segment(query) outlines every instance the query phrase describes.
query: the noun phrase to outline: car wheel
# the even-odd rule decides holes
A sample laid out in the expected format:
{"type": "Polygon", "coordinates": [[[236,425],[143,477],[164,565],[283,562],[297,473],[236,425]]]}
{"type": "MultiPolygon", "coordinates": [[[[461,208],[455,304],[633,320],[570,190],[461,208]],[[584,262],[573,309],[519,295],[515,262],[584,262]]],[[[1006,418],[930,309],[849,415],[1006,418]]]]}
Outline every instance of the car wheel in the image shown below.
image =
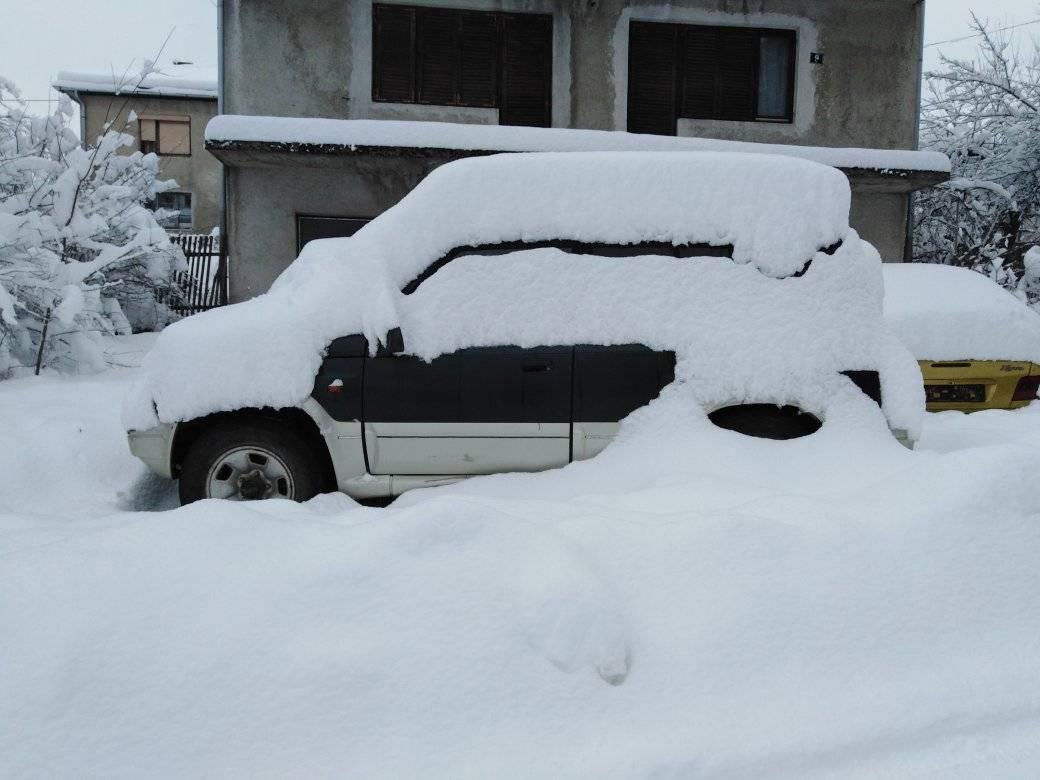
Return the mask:
{"type": "Polygon", "coordinates": [[[245,421],[241,423],[223,423],[202,433],[191,445],[183,461],[179,484],[180,502],[186,504],[206,498],[218,498],[240,501],[280,498],[304,502],[323,491],[323,472],[319,459],[305,439],[288,426],[258,421],[245,421]]]}

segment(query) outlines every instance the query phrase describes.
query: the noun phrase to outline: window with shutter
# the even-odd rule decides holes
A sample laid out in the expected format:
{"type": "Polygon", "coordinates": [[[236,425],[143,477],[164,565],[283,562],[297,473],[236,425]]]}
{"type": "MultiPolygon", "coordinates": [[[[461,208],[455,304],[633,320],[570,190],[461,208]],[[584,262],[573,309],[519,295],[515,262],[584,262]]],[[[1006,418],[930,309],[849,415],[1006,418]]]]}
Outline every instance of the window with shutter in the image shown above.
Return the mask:
{"type": "Polygon", "coordinates": [[[374,5],[373,10],[373,100],[395,102],[415,102],[414,63],[415,33],[414,29],[415,19],[414,9],[400,6],[374,5]]]}
{"type": "Polygon", "coordinates": [[[793,80],[796,40],[794,31],[733,27],[715,27],[632,21],[630,25],[629,61],[628,128],[631,132],[675,134],[677,118],[741,121],[772,121],[789,122],[793,120],[793,80]]]}
{"type": "Polygon", "coordinates": [[[460,16],[453,10],[424,8],[417,11],[416,26],[418,68],[418,103],[449,105],[457,105],[458,53],[457,30],[460,16]]]}
{"type": "Polygon", "coordinates": [[[633,22],[630,29],[628,127],[629,132],[669,135],[676,134],[676,55],[677,29],[676,25],[639,23],[633,22]]]}
{"type": "Polygon", "coordinates": [[[502,71],[500,124],[547,127],[551,125],[552,21],[551,16],[527,14],[504,14],[502,18],[502,71]]]}
{"type": "Polygon", "coordinates": [[[714,118],[716,114],[716,99],[717,83],[716,64],[719,58],[718,37],[713,29],[692,27],[685,30],[682,36],[680,69],[682,74],[682,100],[679,112],[681,116],[692,118],[714,118]]]}
{"type": "Polygon", "coordinates": [[[140,148],[143,153],[156,153],[166,156],[189,156],[191,152],[191,130],[190,117],[186,115],[170,114],[146,114],[139,117],[138,124],[140,148]]]}
{"type": "Polygon", "coordinates": [[[757,67],[758,34],[753,31],[731,28],[719,31],[717,49],[719,55],[716,59],[717,67],[715,118],[720,120],[751,121],[755,119],[755,106],[757,67]]]}
{"type": "Polygon", "coordinates": [[[475,12],[465,12],[460,14],[458,99],[459,105],[493,107],[497,104],[498,63],[498,20],[494,14],[475,12]]]}
{"type": "Polygon", "coordinates": [[[552,15],[485,12],[454,9],[377,4],[373,6],[373,36],[372,97],[374,101],[499,108],[500,123],[549,126],[551,118],[552,48],[552,15]]]}

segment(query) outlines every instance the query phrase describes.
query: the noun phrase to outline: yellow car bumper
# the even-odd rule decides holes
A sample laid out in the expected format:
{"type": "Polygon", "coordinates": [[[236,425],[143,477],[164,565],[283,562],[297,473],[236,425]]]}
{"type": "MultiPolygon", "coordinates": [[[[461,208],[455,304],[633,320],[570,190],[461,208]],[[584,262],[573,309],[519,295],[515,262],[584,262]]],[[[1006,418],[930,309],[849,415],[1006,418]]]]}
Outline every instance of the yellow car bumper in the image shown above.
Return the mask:
{"type": "Polygon", "coordinates": [[[1040,381],[1040,365],[1029,362],[1001,361],[935,361],[923,360],[919,362],[924,380],[928,412],[952,410],[968,412],[989,409],[1012,409],[1026,406],[1036,395],[1036,388],[1040,381]]]}

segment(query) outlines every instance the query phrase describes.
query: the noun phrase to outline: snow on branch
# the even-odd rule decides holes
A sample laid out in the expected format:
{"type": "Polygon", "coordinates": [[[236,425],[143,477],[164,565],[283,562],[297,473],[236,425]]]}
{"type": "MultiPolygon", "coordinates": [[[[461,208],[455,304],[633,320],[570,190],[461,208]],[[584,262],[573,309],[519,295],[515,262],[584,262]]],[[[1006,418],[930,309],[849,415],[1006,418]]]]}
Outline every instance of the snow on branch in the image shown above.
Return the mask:
{"type": "Polygon", "coordinates": [[[162,302],[178,295],[172,272],[183,267],[184,259],[145,204],[176,183],[159,181],[159,160],[154,154],[126,153],[134,138],[110,129],[91,147],[83,147],[69,125],[73,112],[68,96],[62,95],[54,112],[43,116],[32,114],[11,82],[0,77],[0,379],[18,373],[23,366],[51,367],[70,372],[101,368],[100,334],[164,324],[172,315],[162,302]],[[132,312],[147,310],[158,314],[145,323],[132,312]],[[124,309],[137,321],[128,321],[124,309]]]}
{"type": "Polygon", "coordinates": [[[953,168],[953,178],[947,184],[919,194],[915,200],[914,259],[966,267],[981,271],[1033,304],[1040,305],[1040,269],[1025,261],[1030,248],[1040,243],[1040,49],[1034,40],[1028,47],[1015,46],[1007,35],[990,29],[974,14],[971,22],[981,41],[973,59],[942,58],[939,68],[927,74],[929,96],[924,105],[921,118],[922,146],[949,155],[953,168]]]}

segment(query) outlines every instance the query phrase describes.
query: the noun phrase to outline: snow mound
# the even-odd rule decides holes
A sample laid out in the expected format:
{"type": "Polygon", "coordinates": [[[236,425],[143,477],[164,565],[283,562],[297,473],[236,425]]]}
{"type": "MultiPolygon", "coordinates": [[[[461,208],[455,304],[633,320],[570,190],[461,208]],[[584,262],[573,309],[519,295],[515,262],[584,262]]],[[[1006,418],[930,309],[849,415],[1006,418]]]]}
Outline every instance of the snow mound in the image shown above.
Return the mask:
{"type": "Polygon", "coordinates": [[[352,120],[234,115],[220,115],[211,120],[206,127],[206,141],[215,144],[249,142],[354,147],[393,147],[447,149],[464,151],[541,152],[639,151],[756,153],[801,158],[840,168],[878,170],[903,170],[945,173],[950,172],[950,160],[942,153],[901,150],[797,146],[690,137],[661,136],[612,131],[559,128],[543,128],[395,120],[352,120]]]}
{"type": "Polygon", "coordinates": [[[1013,295],[980,273],[965,268],[921,263],[907,264],[886,263],[883,267],[885,291],[884,316],[889,325],[919,360],[1007,360],[1040,362],[1040,316],[1013,295]]]}
{"type": "Polygon", "coordinates": [[[821,408],[829,391],[819,377],[845,370],[882,368],[886,410],[895,428],[917,429],[921,382],[910,356],[886,336],[881,325],[881,285],[878,254],[847,227],[850,188],[844,175],[832,168],[796,159],[736,154],[589,153],[502,155],[462,160],[438,168],[398,204],[350,238],[311,242],[264,296],[189,318],[164,330],[147,361],[143,386],[128,400],[124,420],[128,428],[153,426],[156,420],[173,422],[246,406],[294,406],[307,399],[326,344],[338,336],[363,332],[375,346],[391,328],[402,326],[407,351],[429,358],[465,346],[651,342],[678,352],[678,378],[696,380],[699,399],[795,400],[802,390],[809,406],[821,408]],[[555,239],[623,244],[646,243],[733,245],[732,259],[593,258],[548,251],[456,260],[441,269],[408,296],[400,290],[435,262],[459,247],[555,239]],[[817,251],[843,241],[833,256],[817,251]]]}

